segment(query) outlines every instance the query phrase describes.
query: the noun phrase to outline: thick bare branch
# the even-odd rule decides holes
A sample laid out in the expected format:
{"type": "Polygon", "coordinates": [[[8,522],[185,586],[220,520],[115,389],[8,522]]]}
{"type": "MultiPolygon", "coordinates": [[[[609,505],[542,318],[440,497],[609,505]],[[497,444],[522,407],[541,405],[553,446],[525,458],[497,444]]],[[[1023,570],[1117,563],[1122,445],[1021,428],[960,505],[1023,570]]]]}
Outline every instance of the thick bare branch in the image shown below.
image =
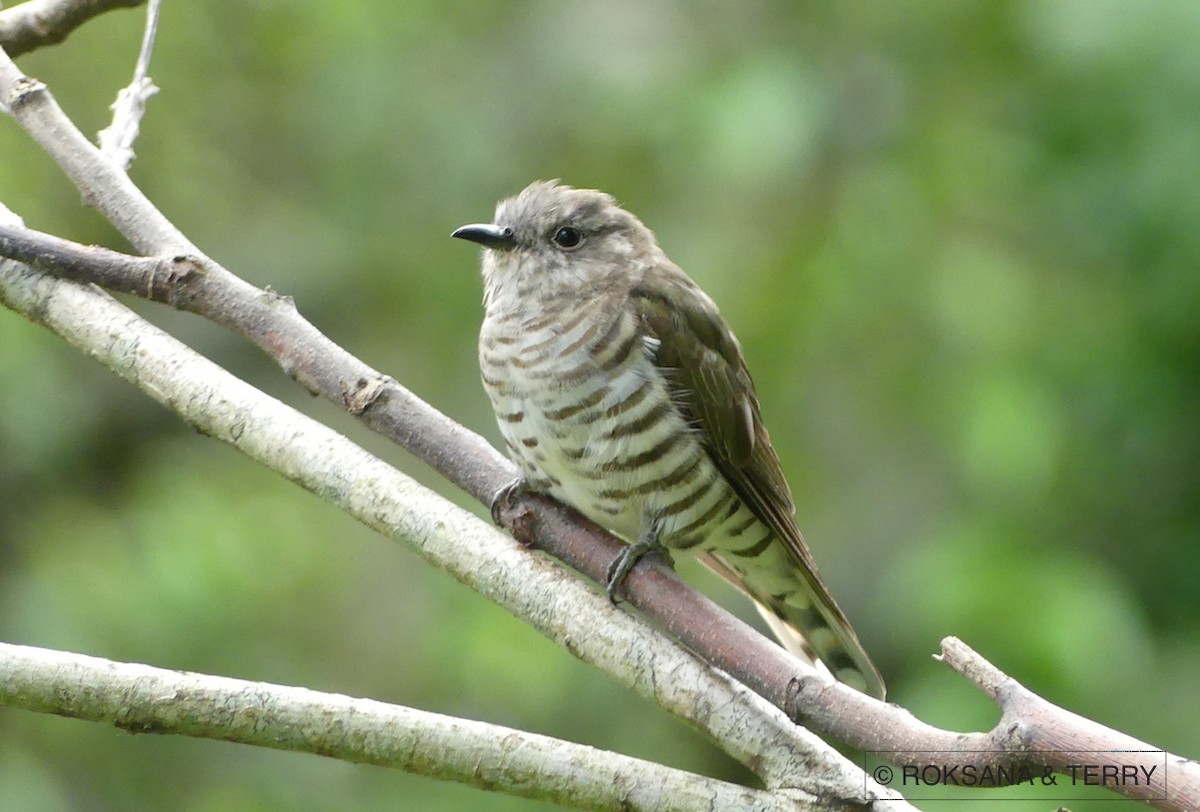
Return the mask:
{"type": "Polygon", "coordinates": [[[393,768],[580,809],[675,810],[742,810],[746,812],[799,812],[832,808],[791,794],[755,790],[591,747],[500,726],[375,701],[284,686],[168,670],[57,651],[0,643],[0,704],[113,725],[131,733],[177,734],[322,755],[350,762],[393,768]]]}
{"type": "MultiPolygon", "coordinates": [[[[882,704],[842,685],[805,675],[792,657],[681,583],[670,571],[656,566],[636,569],[627,586],[635,603],[696,651],[809,727],[878,754],[897,765],[941,768],[973,766],[979,770],[1017,764],[1039,773],[1046,768],[1066,774],[1081,750],[1093,751],[1092,765],[1135,766],[1143,762],[1165,763],[1171,778],[1169,796],[1163,798],[1163,786],[1153,782],[1123,786],[1124,793],[1167,809],[1187,809],[1194,801],[1200,780],[1195,763],[1157,751],[1146,758],[1135,753],[1155,748],[1077,716],[1036,697],[957,640],[946,640],[943,658],[999,704],[1004,714],[995,729],[984,733],[960,734],[925,725],[899,706],[882,704]]],[[[198,265],[185,258],[155,259],[129,256],[101,248],[83,246],[15,226],[0,225],[0,255],[21,259],[52,272],[205,313],[210,303],[202,285],[197,286],[198,265]]],[[[526,497],[500,511],[505,523],[599,582],[621,544],[554,503],[537,497],[526,497]]],[[[442,459],[452,478],[457,465],[468,464],[451,453],[454,442],[487,445],[459,426],[456,437],[446,436],[435,422],[421,429],[422,440],[441,444],[442,459]]],[[[292,336],[299,331],[287,323],[300,317],[289,307],[275,309],[260,328],[270,334],[292,336]]],[[[380,384],[380,396],[399,386],[387,380],[380,384]]],[[[503,482],[507,464],[496,461],[498,480],[503,482]]],[[[482,448],[466,460],[489,458],[482,448]]]]}
{"type": "Polygon", "coordinates": [[[11,8],[0,11],[0,45],[10,56],[16,56],[40,47],[61,42],[75,29],[95,16],[115,8],[139,6],[147,0],[29,0],[11,8]]]}
{"type": "MultiPolygon", "coordinates": [[[[274,306],[275,298],[245,283],[199,254],[172,256],[162,260],[126,259],[131,281],[108,281],[115,289],[126,290],[203,315],[253,340],[310,390],[342,404],[373,428],[396,440],[487,505],[516,472],[480,437],[457,425],[399,385],[358,361],[318,332],[292,308],[274,306]]],[[[700,596],[663,568],[637,567],[625,584],[629,602],[703,656],[807,726],[869,751],[887,753],[894,764],[960,766],[973,750],[995,755],[969,757],[980,763],[1017,761],[1029,767],[1064,766],[1055,756],[1032,747],[1025,731],[1030,720],[1006,716],[991,732],[962,734],[939,730],[919,721],[901,708],[875,701],[844,686],[811,676],[794,658],[700,596]]],[[[595,580],[602,580],[621,543],[560,506],[539,497],[523,497],[499,511],[504,525],[595,580]]],[[[111,216],[133,228],[150,222],[150,229],[126,234],[135,242],[173,247],[187,244],[140,193],[124,198],[121,190],[97,198],[128,206],[111,216]]],[[[1193,763],[1174,757],[1170,798],[1153,802],[1164,809],[1185,809],[1200,796],[1200,777],[1193,763]]],[[[53,267],[54,251],[63,251],[62,265],[104,284],[100,276],[87,274],[89,252],[107,262],[115,258],[96,249],[49,243],[41,254],[31,246],[40,267],[53,267]]],[[[91,173],[85,160],[57,153],[69,139],[42,136],[38,139],[64,164],[81,188],[93,188],[102,172],[91,173]]],[[[70,126],[51,105],[22,122],[36,131],[45,124],[58,133],[70,126]]],[[[1148,801],[1146,790],[1122,784],[1117,790],[1148,801]]],[[[39,107],[53,101],[43,89],[30,101],[39,107]]],[[[1113,730],[1112,741],[1129,741],[1113,730]]]]}
{"type": "MultiPolygon", "coordinates": [[[[808,731],[795,726],[765,700],[627,613],[557,565],[517,544],[513,539],[398,472],[337,433],[251,387],[156,328],[95,287],[57,278],[9,259],[0,261],[0,302],[46,326],[165,405],[203,433],[230,444],[389,537],[409,543],[434,564],[501,605],[580,657],[708,733],[728,752],[755,770],[772,789],[801,787],[814,798],[871,801],[876,809],[903,809],[901,802],[886,802],[858,768],[808,731]]],[[[289,301],[273,296],[276,308],[294,313],[289,301]]]]}
{"type": "MultiPolygon", "coordinates": [[[[1122,766],[1146,760],[1133,754],[1153,747],[1076,716],[1035,696],[956,640],[947,639],[944,659],[999,703],[1004,715],[993,731],[963,734],[929,727],[898,706],[882,704],[842,685],[807,675],[791,656],[683,584],[673,573],[660,567],[640,567],[626,584],[633,603],[693,649],[807,726],[905,766],[971,766],[981,769],[1020,764],[1034,771],[1068,772],[1075,750],[1096,751],[1092,764],[1122,766]]],[[[210,300],[199,265],[185,258],[158,259],[134,257],[100,248],[83,246],[25,229],[0,225],[0,254],[20,259],[59,274],[208,314],[209,308],[221,305],[210,300]]],[[[500,510],[501,518],[511,529],[599,582],[622,544],[560,506],[539,497],[524,497],[500,510]]],[[[441,431],[447,419],[434,411],[435,419],[407,432],[438,446],[442,470],[454,480],[461,467],[490,464],[493,482],[502,484],[512,473],[481,439],[456,425],[454,436],[441,431]],[[477,446],[463,457],[453,454],[456,444],[477,446]]],[[[1169,758],[1173,799],[1161,799],[1163,787],[1153,783],[1122,786],[1126,794],[1168,808],[1187,808],[1200,786],[1200,775],[1191,761],[1159,753],[1150,760],[1169,758]]],[[[300,317],[290,308],[272,310],[269,320],[241,333],[296,337],[303,331],[287,322],[300,317]]],[[[383,381],[377,393],[382,401],[395,389],[426,413],[433,410],[390,381],[383,381]]],[[[403,426],[406,415],[375,407],[371,411],[403,426]]],[[[320,362],[313,354],[300,353],[307,361],[320,362]]]]}
{"type": "MultiPolygon", "coordinates": [[[[98,153],[80,148],[70,125],[44,87],[7,69],[0,59],[0,92],[15,100],[14,115],[63,166],[85,195],[139,248],[161,259],[125,259],[132,281],[111,281],[107,284],[207,316],[254,341],[305,387],[345,406],[372,427],[393,438],[486,504],[516,473],[488,444],[329,341],[278,297],[248,285],[196,251],[135,188],[98,153]]],[[[969,760],[988,765],[990,758],[1035,767],[1067,768],[1061,757],[1067,750],[1154,749],[1040,700],[957,642],[947,642],[946,662],[963,664],[963,672],[1001,705],[1002,720],[991,732],[962,734],[939,730],[916,720],[904,709],[874,701],[844,686],[805,674],[796,660],[683,585],[672,573],[661,568],[638,566],[626,583],[629,601],[701,655],[808,726],[869,751],[888,753],[894,764],[960,766],[969,760]]],[[[594,579],[601,579],[621,543],[564,509],[538,497],[523,497],[499,511],[505,525],[594,579]]],[[[1200,772],[1194,762],[1171,756],[1169,794],[1164,800],[1150,797],[1158,789],[1123,785],[1116,789],[1165,809],[1200,809],[1200,772]]],[[[105,275],[90,272],[89,252],[99,267],[117,259],[96,249],[48,244],[29,237],[27,257],[42,267],[57,268],[56,251],[71,274],[104,283],[105,275]]],[[[579,640],[556,636],[574,651],[579,640]]],[[[22,243],[20,235],[9,234],[9,242],[22,243]]]]}

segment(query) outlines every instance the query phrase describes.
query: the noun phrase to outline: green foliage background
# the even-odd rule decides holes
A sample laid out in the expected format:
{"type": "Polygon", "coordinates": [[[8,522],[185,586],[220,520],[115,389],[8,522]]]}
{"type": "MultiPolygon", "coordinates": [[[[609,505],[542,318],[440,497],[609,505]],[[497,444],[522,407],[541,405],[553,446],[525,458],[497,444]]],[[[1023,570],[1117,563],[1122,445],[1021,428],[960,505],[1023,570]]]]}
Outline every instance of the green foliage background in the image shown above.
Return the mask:
{"type": "MultiPolygon", "coordinates": [[[[976,730],[994,723],[993,706],[928,656],[953,633],[1052,701],[1180,754],[1200,755],[1200,587],[1200,4],[1109,0],[846,3],[425,2],[166,4],[152,74],[157,84],[132,176],[203,249],[252,282],[287,293],[331,337],[475,430],[498,437],[477,379],[473,343],[481,306],[476,251],[447,237],[458,224],[489,219],[494,201],[541,177],[609,190],[655,230],[668,253],[712,293],[741,337],[817,560],[889,681],[892,699],[937,725],[976,730]]],[[[527,728],[740,781],[748,776],[703,740],[424,563],[177,419],[43,330],[0,311],[0,640],[371,697],[527,728]]],[[[0,808],[18,810],[539,809],[548,807],[398,773],[212,742],[130,735],[95,725],[0,709],[0,808]]],[[[108,102],[131,75],[143,14],[124,10],[92,22],[62,45],[20,58],[88,133],[105,126],[108,102]]],[[[126,247],[11,121],[0,121],[0,197],[33,227],[86,242],[126,247]]],[[[221,364],[350,435],[444,493],[462,499],[428,470],[303,393],[251,348],[197,319],[129,303],[221,364]]],[[[687,562],[684,573],[748,616],[746,604],[687,562]]],[[[1132,808],[1124,802],[1080,801],[1073,810],[1132,808]]],[[[1046,809],[1046,803],[1013,801],[1005,809],[1046,809]]]]}

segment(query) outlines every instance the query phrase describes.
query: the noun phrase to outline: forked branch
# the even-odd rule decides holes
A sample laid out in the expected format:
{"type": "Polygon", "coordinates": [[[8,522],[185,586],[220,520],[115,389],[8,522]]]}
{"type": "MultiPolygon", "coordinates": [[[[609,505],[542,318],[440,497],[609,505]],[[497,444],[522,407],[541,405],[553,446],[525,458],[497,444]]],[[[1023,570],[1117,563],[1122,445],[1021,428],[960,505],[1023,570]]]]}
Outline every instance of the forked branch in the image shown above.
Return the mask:
{"type": "MultiPolygon", "coordinates": [[[[159,213],[140,191],[72,126],[43,85],[26,78],[0,53],[0,92],[21,124],[65,170],[83,194],[147,257],[135,257],[75,244],[14,226],[0,231],[0,254],[49,272],[147,298],[202,315],[250,339],[278,362],[285,372],[313,392],[344,406],[369,426],[395,440],[488,506],[516,471],[481,438],[453,422],[388,377],[370,368],[322,335],[283,298],[251,286],[201,254],[159,213]]],[[[810,728],[887,757],[897,765],[951,767],[972,759],[981,766],[1002,762],[1063,773],[1071,766],[1064,760],[1068,751],[1154,749],[1039,699],[951,637],[944,644],[942,657],[999,703],[1003,718],[991,732],[962,734],[932,728],[897,706],[880,703],[848,688],[812,675],[787,653],[708,601],[662,567],[637,567],[625,583],[629,602],[692,650],[810,728]]],[[[507,527],[596,581],[600,581],[621,543],[564,508],[540,497],[521,497],[500,516],[507,527]]],[[[1195,762],[1164,754],[1169,787],[1124,784],[1115,789],[1165,810],[1200,809],[1200,769],[1195,762]]],[[[563,640],[572,651],[579,641],[563,640]]],[[[1127,763],[1115,754],[1113,764],[1127,763]]]]}

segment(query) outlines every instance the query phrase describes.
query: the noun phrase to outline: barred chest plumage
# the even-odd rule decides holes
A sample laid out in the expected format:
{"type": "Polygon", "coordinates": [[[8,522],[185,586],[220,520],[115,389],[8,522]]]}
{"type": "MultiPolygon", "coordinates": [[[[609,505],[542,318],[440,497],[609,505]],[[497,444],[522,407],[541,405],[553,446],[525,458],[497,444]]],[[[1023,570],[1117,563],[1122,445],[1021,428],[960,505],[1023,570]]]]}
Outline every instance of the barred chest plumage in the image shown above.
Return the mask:
{"type": "MultiPolygon", "coordinates": [[[[670,398],[668,379],[654,363],[656,340],[642,334],[634,314],[619,295],[575,301],[523,302],[524,315],[490,303],[480,335],[481,373],[509,451],[534,490],[544,491],[577,509],[597,523],[632,541],[654,532],[666,547],[716,546],[745,534],[755,522],[708,457],[698,438],[670,398]]],[[[741,547],[762,541],[762,533],[748,534],[741,547]]]]}

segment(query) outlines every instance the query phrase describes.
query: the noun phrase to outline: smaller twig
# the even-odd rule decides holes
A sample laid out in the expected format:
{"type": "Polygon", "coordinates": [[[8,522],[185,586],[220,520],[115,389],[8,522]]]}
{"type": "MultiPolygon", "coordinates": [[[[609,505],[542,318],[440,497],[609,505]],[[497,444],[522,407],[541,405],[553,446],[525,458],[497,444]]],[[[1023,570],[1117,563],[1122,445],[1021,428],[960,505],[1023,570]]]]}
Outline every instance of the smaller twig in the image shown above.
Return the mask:
{"type": "Polygon", "coordinates": [[[8,257],[61,277],[97,284],[110,291],[133,294],[148,300],[179,306],[181,297],[186,295],[188,281],[204,273],[201,261],[190,257],[139,257],[121,253],[99,246],[83,245],[21,226],[19,222],[6,222],[0,217],[0,256],[8,257]]]}
{"type": "Polygon", "coordinates": [[[133,145],[139,134],[141,120],[145,113],[147,101],[160,90],[149,77],[148,72],[156,34],[161,0],[149,0],[147,19],[142,42],[131,83],[120,91],[111,108],[114,114],[112,124],[98,133],[98,143],[102,151],[121,168],[127,170],[134,157],[133,145]]]}
{"type": "Polygon", "coordinates": [[[989,735],[996,745],[995,755],[1024,759],[1024,763],[1068,778],[1070,783],[1095,784],[1166,810],[1200,810],[1200,764],[1166,752],[1147,743],[1069,711],[1042,698],[1005,673],[957,638],[949,637],[942,641],[940,659],[995,701],[1002,710],[1001,720],[989,735]]]}
{"type": "Polygon", "coordinates": [[[0,12],[0,46],[11,56],[17,56],[40,47],[61,42],[75,29],[92,18],[111,9],[141,5],[147,0],[30,0],[0,12]]]}
{"type": "Polygon", "coordinates": [[[4,51],[0,48],[0,102],[8,105],[10,113],[59,164],[71,179],[88,181],[77,184],[85,202],[102,213],[144,254],[165,255],[199,252],[182,233],[162,215],[136,186],[126,172],[100,151],[68,118],[44,83],[25,75],[4,51]]]}
{"type": "Polygon", "coordinates": [[[957,672],[991,698],[1003,706],[1001,696],[1003,687],[1010,684],[1015,685],[1015,681],[956,637],[948,637],[943,640],[941,653],[934,655],[934,659],[941,661],[957,672]]]}

